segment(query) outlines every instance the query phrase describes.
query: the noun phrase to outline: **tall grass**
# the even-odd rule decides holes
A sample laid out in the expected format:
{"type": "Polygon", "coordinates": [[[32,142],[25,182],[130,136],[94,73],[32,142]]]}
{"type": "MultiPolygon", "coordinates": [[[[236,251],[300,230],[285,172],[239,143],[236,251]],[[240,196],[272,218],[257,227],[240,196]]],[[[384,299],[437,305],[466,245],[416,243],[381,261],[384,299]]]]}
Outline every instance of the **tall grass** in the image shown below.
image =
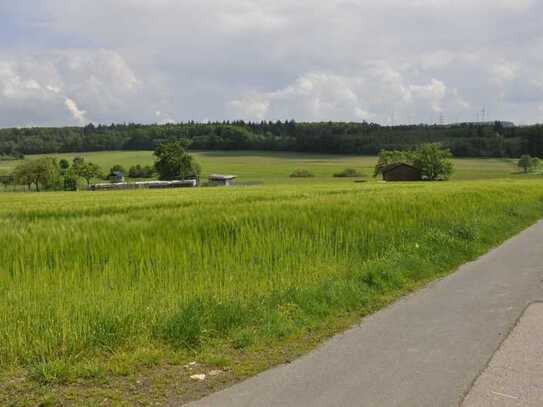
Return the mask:
{"type": "Polygon", "coordinates": [[[318,185],[299,187],[264,187],[226,190],[132,191],[101,193],[0,194],[0,366],[30,366],[45,361],[87,357],[117,349],[128,342],[145,345],[156,343],[195,350],[212,340],[222,339],[242,348],[255,339],[248,332],[281,337],[316,324],[332,315],[364,308],[377,297],[433,277],[478,254],[536,220],[543,214],[543,190],[541,182],[490,182],[388,185],[318,185]]]}

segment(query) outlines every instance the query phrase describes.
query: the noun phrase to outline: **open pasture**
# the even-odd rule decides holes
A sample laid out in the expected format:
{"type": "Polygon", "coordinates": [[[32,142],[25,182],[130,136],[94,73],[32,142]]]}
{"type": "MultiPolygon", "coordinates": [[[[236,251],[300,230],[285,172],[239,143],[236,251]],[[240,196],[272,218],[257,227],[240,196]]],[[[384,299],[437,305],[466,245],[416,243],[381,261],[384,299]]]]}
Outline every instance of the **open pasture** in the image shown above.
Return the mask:
{"type": "MultiPolygon", "coordinates": [[[[279,152],[234,151],[230,152],[220,151],[210,151],[193,153],[202,166],[204,178],[213,173],[232,174],[239,175],[241,183],[262,183],[266,184],[307,183],[321,182],[325,179],[332,180],[333,174],[348,168],[354,168],[361,171],[366,179],[372,179],[373,171],[377,158],[368,156],[334,155],[279,152]],[[292,180],[288,177],[295,169],[307,169],[314,174],[316,178],[292,180]]],[[[456,180],[490,179],[501,178],[517,178],[521,175],[514,159],[480,159],[454,159],[456,170],[451,179],[456,180]]],[[[127,170],[130,166],[138,164],[149,165],[153,163],[153,153],[149,151],[115,151],[113,152],[104,152],[53,154],[57,158],[64,158],[71,161],[73,157],[79,155],[98,164],[106,171],[116,164],[122,164],[127,170]]],[[[17,161],[0,161],[0,173],[12,169],[17,165],[17,161]]],[[[27,156],[28,160],[40,156],[27,156]]],[[[333,182],[343,182],[336,178],[333,182]]]]}
{"type": "MultiPolygon", "coordinates": [[[[112,361],[150,349],[160,349],[153,356],[151,365],[183,363],[195,359],[228,368],[237,379],[290,357],[284,346],[294,340],[301,352],[314,345],[306,337],[331,334],[348,323],[478,255],[537,220],[543,213],[543,183],[535,179],[430,183],[383,184],[321,183],[218,189],[120,191],[111,193],[0,193],[0,360],[1,372],[17,371],[18,384],[12,387],[0,385],[0,401],[33,396],[21,390],[34,383],[63,386],[81,382],[100,387],[93,380],[134,374],[142,360],[124,359],[122,370],[112,361]],[[267,349],[268,361],[262,361],[263,347],[267,349]],[[272,358],[268,352],[279,350],[272,358]]],[[[236,161],[221,155],[222,165],[236,161]]],[[[121,399],[130,397],[119,389],[121,399]]]]}

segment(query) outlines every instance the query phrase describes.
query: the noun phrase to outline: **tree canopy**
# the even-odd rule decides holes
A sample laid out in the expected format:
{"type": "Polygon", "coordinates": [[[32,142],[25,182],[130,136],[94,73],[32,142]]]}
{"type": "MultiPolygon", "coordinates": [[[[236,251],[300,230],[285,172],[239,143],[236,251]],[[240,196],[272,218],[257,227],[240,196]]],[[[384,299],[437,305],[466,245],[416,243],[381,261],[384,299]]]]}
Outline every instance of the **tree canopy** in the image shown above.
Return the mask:
{"type": "Polygon", "coordinates": [[[440,143],[458,157],[519,157],[523,154],[534,156],[543,156],[543,125],[508,127],[499,122],[491,123],[467,123],[451,125],[419,125],[383,126],[372,123],[335,122],[301,123],[285,121],[249,123],[243,121],[204,123],[153,124],[149,125],[133,124],[89,125],[84,127],[0,129],[0,154],[12,157],[22,154],[41,154],[114,150],[153,150],[162,143],[174,140],[190,140],[190,149],[201,150],[243,150],[288,151],[341,154],[359,154],[374,155],[383,150],[411,150],[424,143],[440,143]]]}
{"type": "Polygon", "coordinates": [[[113,176],[117,174],[118,173],[122,174],[123,176],[127,174],[127,172],[125,168],[121,165],[120,164],[116,164],[112,166],[109,171],[109,175],[107,176],[113,176]]]}
{"type": "Polygon", "coordinates": [[[25,161],[17,166],[14,170],[13,175],[16,182],[22,185],[26,185],[30,188],[33,184],[38,192],[40,187],[49,188],[55,184],[60,183],[60,169],[56,160],[56,159],[49,157],[44,157],[38,159],[25,161]]]}
{"type": "Polygon", "coordinates": [[[186,151],[187,142],[183,140],[174,140],[160,145],[156,148],[154,154],[156,158],[155,164],[155,168],[158,173],[161,180],[170,180],[183,179],[195,177],[198,178],[201,172],[201,168],[192,155],[186,151]]]}
{"type": "Polygon", "coordinates": [[[130,178],[151,178],[153,175],[155,171],[153,167],[151,166],[143,166],[139,164],[138,164],[131,167],[130,168],[128,174],[130,178]]]}
{"type": "Polygon", "coordinates": [[[452,154],[449,149],[443,148],[437,143],[421,145],[416,151],[414,155],[413,165],[419,170],[423,179],[434,180],[446,180],[452,175],[454,168],[453,164],[451,160],[452,154]]]}
{"type": "Polygon", "coordinates": [[[522,155],[518,162],[517,166],[523,169],[525,173],[527,173],[536,169],[540,166],[540,160],[536,157],[532,157],[529,155],[522,155]]]}
{"type": "Polygon", "coordinates": [[[90,162],[85,161],[82,157],[77,157],[73,159],[72,170],[75,176],[83,178],[87,183],[89,187],[91,182],[94,178],[98,178],[103,176],[102,170],[97,164],[90,162]]]}

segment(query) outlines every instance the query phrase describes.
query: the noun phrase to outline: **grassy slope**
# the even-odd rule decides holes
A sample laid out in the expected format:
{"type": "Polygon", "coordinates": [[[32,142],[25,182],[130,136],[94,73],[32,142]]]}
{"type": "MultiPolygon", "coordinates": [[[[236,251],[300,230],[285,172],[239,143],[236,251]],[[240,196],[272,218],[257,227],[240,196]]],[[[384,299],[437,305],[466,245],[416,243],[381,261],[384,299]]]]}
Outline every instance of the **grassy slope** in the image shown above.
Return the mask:
{"type": "MultiPolygon", "coordinates": [[[[359,156],[325,155],[296,153],[260,152],[197,152],[196,155],[204,170],[204,176],[213,173],[232,173],[240,176],[240,182],[288,183],[294,182],[287,177],[294,169],[301,168],[310,170],[318,177],[331,177],[335,173],[350,167],[362,170],[367,177],[371,177],[377,157],[359,156]]],[[[457,170],[453,178],[457,180],[472,179],[518,177],[518,170],[513,160],[501,159],[456,159],[455,164],[457,170]]],[[[81,155],[107,169],[111,168],[115,164],[120,164],[127,168],[136,164],[152,164],[153,160],[152,151],[129,151],[127,152],[106,152],[86,153],[81,155]]],[[[0,172],[14,168],[16,161],[0,162],[0,172]]],[[[75,154],[59,154],[55,157],[71,160],[75,154]]],[[[313,183],[314,179],[298,180],[293,181],[298,183],[305,182],[313,183]]]]}
{"type": "Polygon", "coordinates": [[[295,356],[362,316],[482,253],[538,219],[543,212],[543,190],[541,181],[506,181],[356,185],[350,182],[284,186],[170,191],[132,191],[96,194],[90,193],[0,194],[0,308],[0,363],[5,380],[0,380],[0,405],[15,400],[19,402],[86,400],[90,406],[106,399],[106,404],[134,404],[189,399],[295,356]],[[192,384],[188,376],[219,367],[224,373],[201,384],[192,384]],[[194,367],[184,365],[193,359],[200,363],[194,367]]]}

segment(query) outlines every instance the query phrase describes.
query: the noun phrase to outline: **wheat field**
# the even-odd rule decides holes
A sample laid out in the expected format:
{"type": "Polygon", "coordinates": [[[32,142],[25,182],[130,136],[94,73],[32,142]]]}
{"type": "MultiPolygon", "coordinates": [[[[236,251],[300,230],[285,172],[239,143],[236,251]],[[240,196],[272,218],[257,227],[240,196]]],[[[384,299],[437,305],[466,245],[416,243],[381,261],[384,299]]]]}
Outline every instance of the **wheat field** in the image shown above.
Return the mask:
{"type": "Polygon", "coordinates": [[[478,254],[536,220],[543,212],[543,185],[538,181],[472,181],[447,183],[310,185],[213,189],[26,194],[0,193],[0,365],[29,367],[42,362],[90,358],[128,344],[153,344],[196,349],[214,340],[234,341],[249,335],[248,344],[269,336],[281,337],[311,326],[331,315],[363,308],[375,297],[450,270],[455,265],[478,254]]]}

